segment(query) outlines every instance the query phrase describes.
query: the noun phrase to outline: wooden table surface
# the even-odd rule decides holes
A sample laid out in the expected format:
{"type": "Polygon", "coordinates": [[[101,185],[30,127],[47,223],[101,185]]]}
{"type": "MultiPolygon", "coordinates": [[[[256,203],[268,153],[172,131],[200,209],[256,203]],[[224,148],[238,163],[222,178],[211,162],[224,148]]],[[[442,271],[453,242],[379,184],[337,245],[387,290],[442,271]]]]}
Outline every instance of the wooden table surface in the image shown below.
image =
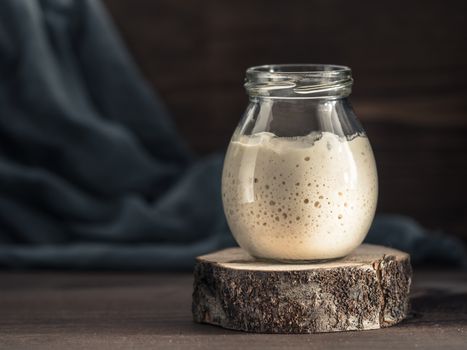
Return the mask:
{"type": "Polygon", "coordinates": [[[284,335],[250,334],[193,323],[191,317],[192,276],[188,274],[136,273],[64,273],[42,272],[29,273],[5,272],[0,273],[0,349],[67,349],[84,348],[113,349],[196,349],[201,348],[218,349],[254,348],[269,349],[296,348],[317,349],[443,349],[467,349],[467,276],[466,272],[444,271],[416,271],[414,281],[412,301],[413,313],[409,319],[396,326],[382,330],[303,335],[284,335]]]}

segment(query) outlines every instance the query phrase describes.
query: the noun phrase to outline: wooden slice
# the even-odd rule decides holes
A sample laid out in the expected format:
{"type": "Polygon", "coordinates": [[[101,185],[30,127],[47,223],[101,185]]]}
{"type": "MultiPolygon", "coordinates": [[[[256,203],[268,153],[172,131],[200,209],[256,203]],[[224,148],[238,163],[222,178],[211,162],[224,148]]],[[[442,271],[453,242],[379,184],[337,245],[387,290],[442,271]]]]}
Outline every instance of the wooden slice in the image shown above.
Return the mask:
{"type": "Polygon", "coordinates": [[[233,248],[198,257],[194,273],[194,286],[192,310],[195,322],[207,323],[237,330],[266,333],[311,333],[375,329],[394,325],[406,317],[409,305],[409,293],[412,272],[409,255],[397,250],[381,246],[363,244],[347,257],[330,262],[311,264],[291,264],[257,261],[240,248],[233,248]]]}

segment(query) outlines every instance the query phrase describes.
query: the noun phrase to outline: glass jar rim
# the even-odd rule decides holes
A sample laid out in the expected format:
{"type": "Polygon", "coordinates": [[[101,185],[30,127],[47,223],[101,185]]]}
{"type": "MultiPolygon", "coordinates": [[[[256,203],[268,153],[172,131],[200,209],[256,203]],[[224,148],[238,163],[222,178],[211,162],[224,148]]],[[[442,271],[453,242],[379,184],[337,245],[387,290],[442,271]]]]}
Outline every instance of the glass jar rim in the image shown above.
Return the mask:
{"type": "Polygon", "coordinates": [[[347,66],[331,64],[271,64],[250,67],[246,70],[245,87],[250,96],[259,96],[275,98],[336,98],[348,96],[351,91],[351,87],[353,82],[351,69],[347,66]]]}
{"type": "Polygon", "coordinates": [[[321,76],[326,75],[340,75],[344,73],[351,73],[350,67],[342,65],[328,64],[311,64],[272,64],[262,65],[250,67],[247,70],[247,74],[266,75],[286,75],[290,74],[305,75],[321,76]]]}

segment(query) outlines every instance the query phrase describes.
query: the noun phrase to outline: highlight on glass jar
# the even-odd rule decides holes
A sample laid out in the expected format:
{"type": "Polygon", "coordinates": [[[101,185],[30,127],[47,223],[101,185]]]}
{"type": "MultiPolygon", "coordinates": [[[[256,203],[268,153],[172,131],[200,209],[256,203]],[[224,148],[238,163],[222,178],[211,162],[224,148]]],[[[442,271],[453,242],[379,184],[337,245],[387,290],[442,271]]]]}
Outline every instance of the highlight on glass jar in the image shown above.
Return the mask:
{"type": "Polygon", "coordinates": [[[245,87],[249,96],[249,102],[243,117],[233,135],[225,158],[222,179],[222,193],[224,209],[230,229],[238,244],[251,255],[257,258],[287,262],[319,261],[344,257],[361,244],[367,234],[375,214],[378,188],[376,166],[370,143],[348,100],[353,82],[350,68],[344,66],[311,64],[297,65],[286,64],[251,67],[246,72],[245,87]]]}

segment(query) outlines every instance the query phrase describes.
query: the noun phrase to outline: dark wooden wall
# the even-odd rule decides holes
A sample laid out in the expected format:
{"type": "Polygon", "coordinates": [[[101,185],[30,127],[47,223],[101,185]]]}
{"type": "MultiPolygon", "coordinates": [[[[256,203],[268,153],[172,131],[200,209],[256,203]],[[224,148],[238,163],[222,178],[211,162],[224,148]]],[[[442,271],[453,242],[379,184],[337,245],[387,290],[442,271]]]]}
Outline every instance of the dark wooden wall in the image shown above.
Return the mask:
{"type": "Polygon", "coordinates": [[[441,229],[467,238],[467,1],[439,0],[416,1],[398,0],[391,1],[301,0],[286,1],[270,0],[228,1],[224,0],[104,0],[131,52],[146,77],[165,99],[181,132],[196,151],[203,154],[224,148],[246,105],[246,97],[242,87],[244,72],[248,66],[269,63],[297,63],[304,62],[344,64],[352,67],[355,81],[353,104],[369,135],[376,153],[380,176],[380,194],[379,211],[411,215],[428,227],[441,229]]]}

